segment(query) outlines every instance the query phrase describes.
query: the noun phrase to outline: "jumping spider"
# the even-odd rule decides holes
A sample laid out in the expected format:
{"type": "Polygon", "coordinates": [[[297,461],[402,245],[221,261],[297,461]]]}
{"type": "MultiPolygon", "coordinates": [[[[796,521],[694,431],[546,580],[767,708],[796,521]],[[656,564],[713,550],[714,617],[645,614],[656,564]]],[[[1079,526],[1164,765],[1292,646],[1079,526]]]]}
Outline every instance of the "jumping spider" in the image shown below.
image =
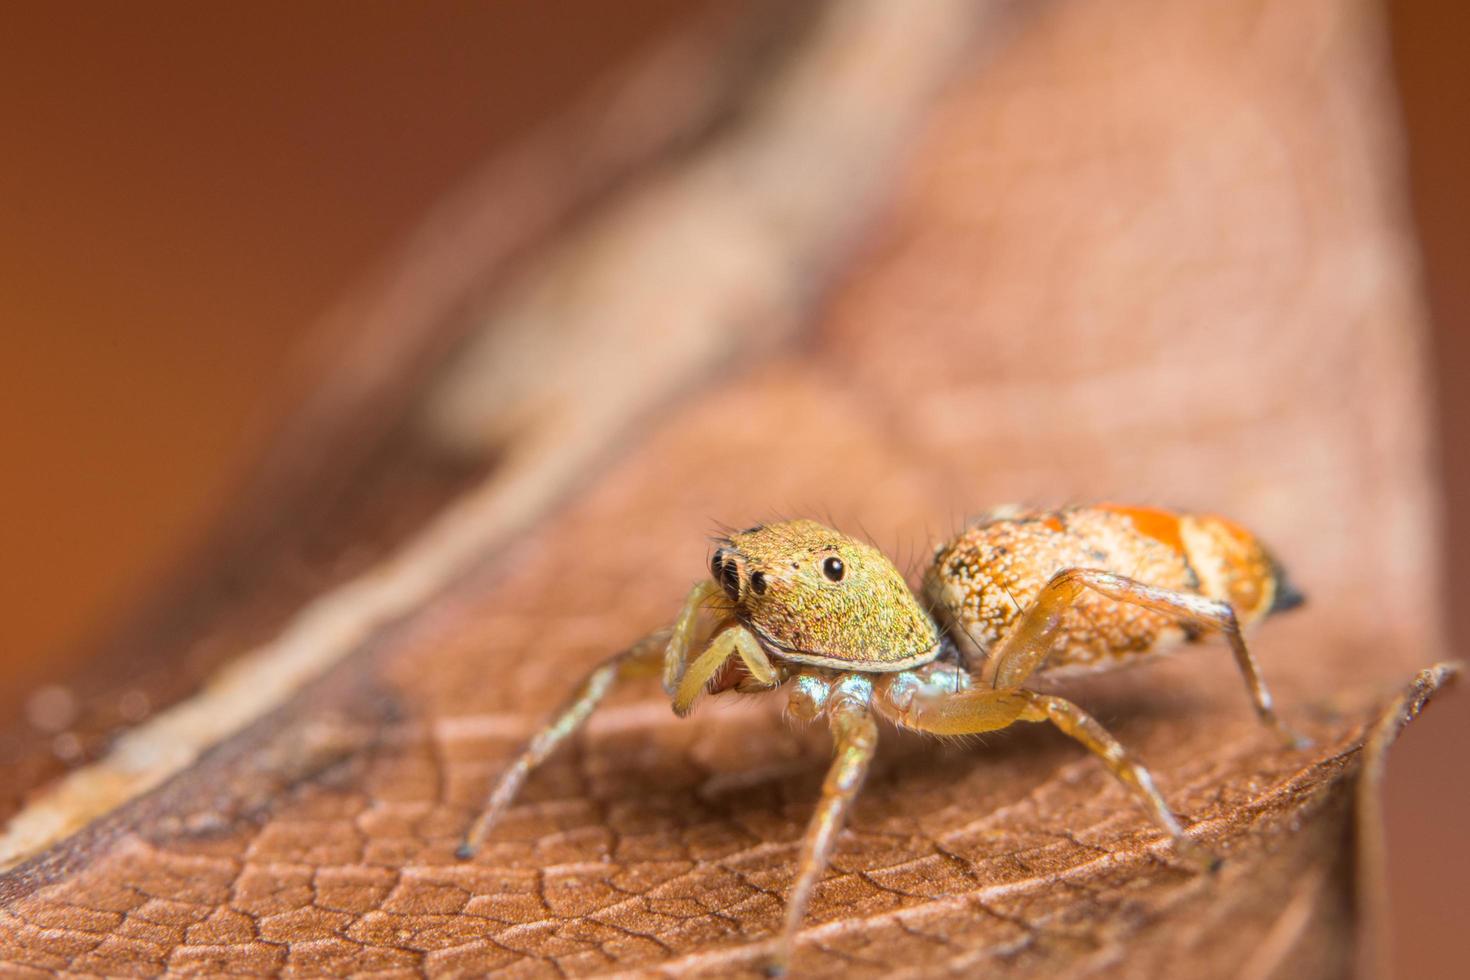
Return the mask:
{"type": "Polygon", "coordinates": [[[718,540],[708,579],[694,586],[673,626],[646,638],[596,669],[552,722],[537,734],[501,777],[458,853],[470,858],[536,766],[581,725],[618,680],[660,672],[676,714],[685,717],[705,690],[768,690],[790,682],[789,713],[805,721],[827,718],[836,753],[806,833],[771,972],[784,973],[814,885],[826,868],[847,811],[858,792],[876,747],[879,716],[902,728],[945,736],[997,731],[1019,721],[1050,722],[1091,750],[1136,797],[1183,854],[1207,866],[1211,862],[1188,838],[1147,772],[1096,720],[1067,700],[1023,687],[1033,675],[1099,671],[1127,664],[1214,629],[1226,637],[1261,720],[1291,745],[1305,744],[1281,723],[1240,628],[1303,601],[1268,552],[1249,532],[1222,518],[1131,506],[1101,505],[1045,512],[999,509],[937,549],[923,579],[922,603],[881,551],[807,519],[753,527],[718,540]],[[700,612],[709,609],[719,617],[711,642],[691,658],[700,612]]]}

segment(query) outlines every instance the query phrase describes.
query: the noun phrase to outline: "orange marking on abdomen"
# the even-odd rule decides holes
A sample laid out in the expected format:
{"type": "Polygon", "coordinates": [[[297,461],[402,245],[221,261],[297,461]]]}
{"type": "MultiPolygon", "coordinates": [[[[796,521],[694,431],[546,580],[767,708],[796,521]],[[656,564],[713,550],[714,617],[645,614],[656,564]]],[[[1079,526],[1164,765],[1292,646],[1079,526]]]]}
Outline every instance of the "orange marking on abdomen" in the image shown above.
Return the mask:
{"type": "Polygon", "coordinates": [[[1129,518],[1138,532],[1162,543],[1181,554],[1185,554],[1185,548],[1180,531],[1180,517],[1175,513],[1159,508],[1110,504],[1099,504],[1097,509],[1122,515],[1129,518]]]}
{"type": "Polygon", "coordinates": [[[1259,541],[1253,533],[1241,525],[1233,521],[1215,514],[1202,515],[1201,519],[1215,522],[1243,547],[1254,550],[1260,547],[1259,541]]]}

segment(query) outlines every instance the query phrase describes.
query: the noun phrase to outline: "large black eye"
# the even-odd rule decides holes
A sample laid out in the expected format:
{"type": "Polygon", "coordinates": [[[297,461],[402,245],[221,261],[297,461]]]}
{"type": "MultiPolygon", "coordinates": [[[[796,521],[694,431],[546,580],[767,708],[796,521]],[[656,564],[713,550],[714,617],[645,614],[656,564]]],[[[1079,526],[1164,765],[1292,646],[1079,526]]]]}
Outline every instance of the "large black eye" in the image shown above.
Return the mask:
{"type": "Polygon", "coordinates": [[[714,578],[732,600],[739,600],[739,567],[733,558],[727,558],[723,548],[715,552],[711,560],[711,571],[714,578]]]}
{"type": "Polygon", "coordinates": [[[833,582],[838,582],[842,580],[845,574],[845,567],[843,563],[839,558],[833,556],[825,559],[822,565],[822,570],[825,577],[833,582]]]}
{"type": "Polygon", "coordinates": [[[764,573],[757,571],[752,574],[750,578],[751,589],[757,594],[762,596],[765,592],[767,587],[767,580],[764,573]]]}

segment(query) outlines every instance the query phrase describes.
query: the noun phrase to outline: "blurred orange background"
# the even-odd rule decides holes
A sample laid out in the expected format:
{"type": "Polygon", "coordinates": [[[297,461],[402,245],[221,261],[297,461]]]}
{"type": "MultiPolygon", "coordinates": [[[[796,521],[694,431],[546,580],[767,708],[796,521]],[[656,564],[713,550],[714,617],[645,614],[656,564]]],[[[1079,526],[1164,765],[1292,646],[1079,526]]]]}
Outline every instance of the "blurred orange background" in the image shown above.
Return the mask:
{"type": "Polygon", "coordinates": [[[0,426],[9,477],[0,518],[0,587],[8,597],[0,694],[38,678],[133,600],[200,535],[268,428],[286,363],[316,320],[445,193],[498,148],[524,136],[694,6],[651,0],[609,7],[587,0],[558,0],[546,5],[438,4],[431,8],[346,4],[213,6],[154,4],[147,13],[97,5],[20,7],[9,12],[0,40],[0,119],[9,120],[0,177],[5,216],[0,241],[6,354],[0,361],[0,387],[7,399],[0,426]]]}
{"type": "MultiPolygon", "coordinates": [[[[86,639],[101,632],[202,535],[270,428],[286,366],[312,326],[448,190],[495,151],[525,135],[692,8],[669,0],[601,4],[588,0],[558,0],[536,5],[187,4],[14,6],[0,35],[0,113],[8,131],[0,167],[0,303],[4,304],[0,428],[7,477],[0,515],[0,589],[7,598],[0,626],[0,704],[57,672],[86,639]]],[[[1447,501],[1460,502],[1470,490],[1470,453],[1450,440],[1470,424],[1470,310],[1469,128],[1470,24],[1458,6],[1396,3],[1390,12],[1429,299],[1436,321],[1447,501]]],[[[1470,745],[1470,714],[1463,694],[1433,707],[1394,753],[1389,810],[1399,971],[1433,976],[1465,958],[1467,848],[1461,829],[1470,799],[1462,775],[1470,745]]],[[[1470,560],[1470,519],[1449,508],[1446,559],[1453,570],[1470,560]]],[[[1470,606],[1450,601],[1452,637],[1470,631],[1470,606]]]]}

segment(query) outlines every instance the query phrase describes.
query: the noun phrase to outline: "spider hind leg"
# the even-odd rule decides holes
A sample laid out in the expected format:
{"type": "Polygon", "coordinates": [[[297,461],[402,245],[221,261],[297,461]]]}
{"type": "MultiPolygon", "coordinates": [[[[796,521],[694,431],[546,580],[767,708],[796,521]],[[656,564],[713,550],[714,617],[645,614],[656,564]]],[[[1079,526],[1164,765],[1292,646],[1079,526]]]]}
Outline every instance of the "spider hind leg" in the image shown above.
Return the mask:
{"type": "Polygon", "coordinates": [[[1235,611],[1228,603],[1203,596],[1156,587],[1107,571],[1073,567],[1058,573],[1051,579],[993,655],[993,683],[996,688],[1016,688],[1041,667],[1066,624],[1062,612],[1075,605],[1090,591],[1120,604],[1136,606],[1171,616],[1187,629],[1219,631],[1227,641],[1260,720],[1285,744],[1296,749],[1311,744],[1284,724],[1276,713],[1273,698],[1243,637],[1235,611]]]}

